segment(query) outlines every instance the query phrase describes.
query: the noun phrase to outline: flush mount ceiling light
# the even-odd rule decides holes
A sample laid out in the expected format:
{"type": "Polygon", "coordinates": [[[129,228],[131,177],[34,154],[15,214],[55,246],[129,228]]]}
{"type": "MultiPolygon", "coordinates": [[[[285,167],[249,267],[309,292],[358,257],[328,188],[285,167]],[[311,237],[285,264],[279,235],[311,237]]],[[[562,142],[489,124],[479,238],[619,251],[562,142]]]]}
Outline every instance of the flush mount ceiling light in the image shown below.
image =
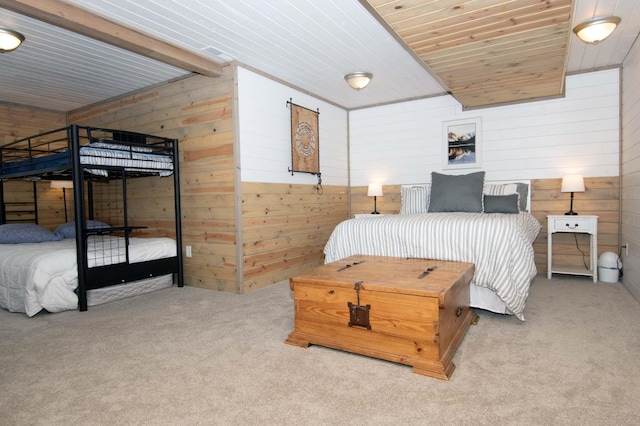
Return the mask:
{"type": "Polygon", "coordinates": [[[15,31],[7,29],[0,28],[0,53],[8,52],[16,49],[26,39],[23,35],[15,31]]]}
{"type": "Polygon", "coordinates": [[[371,80],[373,76],[371,73],[365,72],[356,72],[345,75],[344,77],[347,82],[352,88],[356,90],[360,90],[364,88],[368,85],[371,80]]]}
{"type": "Polygon", "coordinates": [[[587,43],[597,43],[607,38],[615,29],[622,19],[613,15],[609,17],[601,18],[596,18],[578,25],[572,31],[583,41],[587,43]]]}

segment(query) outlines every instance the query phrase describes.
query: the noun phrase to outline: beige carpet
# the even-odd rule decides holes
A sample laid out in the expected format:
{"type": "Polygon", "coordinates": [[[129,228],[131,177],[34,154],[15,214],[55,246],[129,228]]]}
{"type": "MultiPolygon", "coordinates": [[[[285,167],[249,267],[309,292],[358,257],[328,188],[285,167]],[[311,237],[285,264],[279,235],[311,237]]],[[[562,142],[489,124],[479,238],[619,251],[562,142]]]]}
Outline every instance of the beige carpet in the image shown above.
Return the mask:
{"type": "Polygon", "coordinates": [[[480,311],[480,322],[471,328],[453,360],[458,365],[449,382],[413,374],[410,367],[315,346],[305,349],[283,343],[293,326],[292,296],[286,282],[246,295],[234,295],[187,287],[169,289],[93,308],[86,312],[44,313],[32,318],[0,311],[0,425],[89,425],[138,424],[171,425],[331,424],[408,425],[446,424],[465,425],[509,424],[524,425],[640,425],[640,304],[619,284],[592,283],[586,278],[538,278],[534,281],[525,314],[527,321],[480,311]]]}

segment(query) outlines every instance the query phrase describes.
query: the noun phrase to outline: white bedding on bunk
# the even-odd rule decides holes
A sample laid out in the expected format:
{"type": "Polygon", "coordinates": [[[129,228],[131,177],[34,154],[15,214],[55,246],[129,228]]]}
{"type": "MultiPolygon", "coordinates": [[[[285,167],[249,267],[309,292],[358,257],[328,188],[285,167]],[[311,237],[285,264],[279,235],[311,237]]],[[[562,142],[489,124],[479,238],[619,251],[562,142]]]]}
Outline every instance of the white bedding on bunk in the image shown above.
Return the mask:
{"type": "MultiPolygon", "coordinates": [[[[117,167],[124,167],[129,171],[146,171],[157,170],[160,176],[168,176],[172,174],[173,170],[173,159],[171,156],[154,153],[139,152],[131,150],[119,149],[111,149],[108,145],[95,143],[90,145],[81,147],[80,152],[80,163],[87,165],[97,165],[117,167]]],[[[107,170],[101,169],[91,169],[91,173],[107,176],[107,170]]]]}
{"type": "MultiPolygon", "coordinates": [[[[78,298],[74,291],[78,285],[75,239],[66,239],[61,241],[27,244],[0,244],[0,307],[13,312],[23,312],[31,317],[43,309],[53,313],[78,308],[78,298]]],[[[161,258],[176,256],[176,242],[169,238],[129,238],[129,251],[130,263],[141,262],[161,258]]],[[[88,238],[88,246],[89,266],[102,265],[124,261],[124,255],[117,253],[120,237],[100,236],[88,238]],[[103,261],[103,254],[109,255],[112,261],[103,261]]]]}
{"type": "Polygon", "coordinates": [[[530,213],[517,214],[451,213],[434,213],[403,215],[387,215],[346,220],[335,228],[324,249],[326,264],[356,254],[398,257],[410,257],[469,262],[475,264],[474,284],[492,290],[503,301],[509,312],[522,320],[530,283],[537,273],[534,259],[533,242],[540,231],[540,224],[530,213]]]}

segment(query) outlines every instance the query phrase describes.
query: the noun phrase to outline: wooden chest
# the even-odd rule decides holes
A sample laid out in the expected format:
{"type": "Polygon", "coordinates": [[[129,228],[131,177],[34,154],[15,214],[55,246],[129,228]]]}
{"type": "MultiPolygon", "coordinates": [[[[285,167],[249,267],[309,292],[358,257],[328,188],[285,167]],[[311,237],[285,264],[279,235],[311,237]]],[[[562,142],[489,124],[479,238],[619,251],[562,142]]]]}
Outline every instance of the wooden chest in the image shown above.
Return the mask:
{"type": "Polygon", "coordinates": [[[474,264],[424,259],[412,259],[357,255],[318,267],[305,274],[290,279],[290,285],[294,293],[295,326],[285,343],[303,347],[316,344],[413,366],[413,372],[447,380],[455,368],[452,359],[470,324],[476,322],[478,317],[469,306],[469,284],[474,272],[474,264]]]}

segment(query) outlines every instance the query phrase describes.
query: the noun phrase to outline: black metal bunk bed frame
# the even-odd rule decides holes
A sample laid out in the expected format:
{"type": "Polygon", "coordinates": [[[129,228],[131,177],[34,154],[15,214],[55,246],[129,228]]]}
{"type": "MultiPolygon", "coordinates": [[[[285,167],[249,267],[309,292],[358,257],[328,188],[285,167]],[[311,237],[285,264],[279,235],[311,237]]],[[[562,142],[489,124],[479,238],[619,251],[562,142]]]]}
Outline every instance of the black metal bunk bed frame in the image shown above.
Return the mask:
{"type": "MultiPolygon", "coordinates": [[[[183,269],[179,170],[178,163],[178,141],[140,133],[75,125],[65,127],[15,141],[0,147],[0,164],[4,165],[0,173],[0,223],[7,223],[7,216],[3,183],[7,179],[19,178],[37,180],[45,179],[56,180],[72,178],[74,200],[85,200],[85,181],[87,189],[86,198],[89,211],[83,202],[74,202],[74,216],[86,220],[75,220],[75,227],[78,273],[78,306],[80,311],[87,311],[87,291],[138,280],[169,274],[176,274],[179,288],[184,286],[183,269]],[[85,164],[81,163],[81,131],[85,142],[106,140],[91,135],[99,134],[112,136],[106,141],[131,152],[137,149],[148,149],[171,156],[171,173],[173,177],[174,193],[176,256],[129,264],[129,237],[132,231],[143,227],[129,226],[126,193],[127,179],[155,175],[157,171],[122,166],[85,164]],[[122,180],[123,226],[104,228],[88,228],[86,221],[94,219],[94,205],[93,182],[102,180],[122,180]],[[106,235],[118,232],[124,234],[126,262],[90,267],[87,250],[89,236],[106,235]],[[51,150],[52,141],[47,136],[66,131],[66,150],[59,147],[61,140],[56,140],[58,147],[51,150]],[[4,169],[5,160],[17,157],[22,159],[23,168],[18,171],[4,169]],[[40,159],[53,155],[62,156],[64,164],[43,167],[40,159]],[[87,170],[105,170],[108,176],[96,176],[87,170]]],[[[33,190],[35,217],[37,224],[36,186],[34,181],[33,190]]]]}

